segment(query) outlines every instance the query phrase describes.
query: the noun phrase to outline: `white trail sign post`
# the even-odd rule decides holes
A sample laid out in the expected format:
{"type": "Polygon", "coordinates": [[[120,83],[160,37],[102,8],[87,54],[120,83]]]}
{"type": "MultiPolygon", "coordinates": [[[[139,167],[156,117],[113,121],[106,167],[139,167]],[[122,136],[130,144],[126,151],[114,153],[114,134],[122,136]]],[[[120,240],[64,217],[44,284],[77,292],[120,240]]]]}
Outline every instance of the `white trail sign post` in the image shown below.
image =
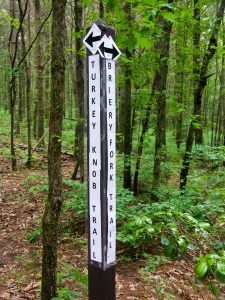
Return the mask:
{"type": "Polygon", "coordinates": [[[89,248],[88,246],[89,260],[88,274],[89,282],[89,300],[115,300],[115,276],[116,254],[116,104],[115,81],[115,61],[121,54],[114,41],[115,31],[106,24],[100,21],[87,30],[87,33],[83,41],[87,47],[88,91],[88,200],[89,222],[89,248]]]}

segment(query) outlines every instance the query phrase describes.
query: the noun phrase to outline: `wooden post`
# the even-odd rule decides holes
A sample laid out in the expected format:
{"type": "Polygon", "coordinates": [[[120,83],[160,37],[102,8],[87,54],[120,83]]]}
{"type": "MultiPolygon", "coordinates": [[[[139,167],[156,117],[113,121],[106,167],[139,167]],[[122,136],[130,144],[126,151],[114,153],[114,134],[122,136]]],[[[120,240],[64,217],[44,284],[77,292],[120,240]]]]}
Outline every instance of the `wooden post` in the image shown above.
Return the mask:
{"type": "Polygon", "coordinates": [[[119,57],[120,52],[114,42],[115,31],[103,22],[99,21],[87,30],[87,34],[84,39],[84,43],[88,49],[87,63],[88,83],[88,204],[88,210],[89,214],[88,223],[88,234],[89,240],[88,257],[89,300],[115,300],[115,276],[116,254],[116,145],[116,110],[115,87],[115,60],[119,57]]]}

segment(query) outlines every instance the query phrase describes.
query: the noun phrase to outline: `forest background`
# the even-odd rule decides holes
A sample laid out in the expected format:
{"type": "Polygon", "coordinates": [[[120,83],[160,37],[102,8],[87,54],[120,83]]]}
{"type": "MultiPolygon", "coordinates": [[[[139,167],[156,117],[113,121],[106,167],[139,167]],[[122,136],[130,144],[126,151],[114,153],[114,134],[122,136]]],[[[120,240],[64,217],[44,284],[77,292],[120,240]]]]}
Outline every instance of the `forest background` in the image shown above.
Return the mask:
{"type": "MultiPolygon", "coordinates": [[[[37,228],[28,234],[27,240],[32,243],[43,241],[43,261],[54,269],[54,278],[48,282],[48,274],[42,273],[42,298],[47,299],[56,296],[57,263],[45,255],[45,246],[50,244],[51,254],[56,253],[58,238],[65,233],[72,237],[79,232],[83,236],[87,205],[86,196],[86,157],[87,129],[86,125],[87,99],[85,48],[82,41],[88,26],[100,18],[116,30],[116,42],[123,54],[117,62],[117,205],[118,246],[121,260],[135,261],[144,259],[145,268],[141,268],[142,277],[149,278],[159,264],[167,264],[169,258],[175,261],[187,256],[198,280],[202,279],[214,296],[223,299],[225,274],[225,228],[225,215],[224,211],[225,189],[224,185],[225,151],[225,34],[224,16],[225,1],[187,0],[178,1],[136,0],[123,1],[115,0],[96,1],[84,0],[65,1],[11,0],[7,2],[0,0],[0,118],[0,150],[3,174],[10,164],[13,172],[28,169],[41,171],[35,175],[28,175],[25,181],[20,183],[31,193],[41,193],[41,206],[46,208],[42,219],[42,211],[36,216],[37,228]],[[65,159],[71,159],[67,178],[62,177],[62,164],[65,159]],[[41,172],[48,169],[48,175],[41,172]]],[[[164,290],[160,297],[179,296],[177,289],[164,290]]],[[[70,299],[76,287],[66,291],[63,299],[70,299]]],[[[85,293],[84,283],[78,294],[85,293]]]]}

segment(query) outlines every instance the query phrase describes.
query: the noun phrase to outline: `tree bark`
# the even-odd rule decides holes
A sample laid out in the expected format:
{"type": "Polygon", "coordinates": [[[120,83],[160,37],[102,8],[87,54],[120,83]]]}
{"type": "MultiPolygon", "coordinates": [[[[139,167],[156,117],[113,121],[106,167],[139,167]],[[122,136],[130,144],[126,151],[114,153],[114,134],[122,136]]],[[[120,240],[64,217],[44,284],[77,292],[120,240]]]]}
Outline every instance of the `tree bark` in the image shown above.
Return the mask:
{"type": "MultiPolygon", "coordinates": [[[[209,41],[208,48],[203,58],[198,83],[194,93],[194,103],[197,103],[197,107],[201,107],[202,97],[204,89],[207,83],[207,74],[208,66],[210,61],[214,56],[216,52],[217,46],[217,38],[219,30],[220,25],[224,14],[225,4],[225,0],[221,0],[221,3],[216,15],[216,19],[212,33],[209,41]]],[[[180,175],[180,189],[184,189],[186,187],[187,179],[190,163],[191,155],[193,144],[196,125],[195,124],[195,116],[199,114],[199,111],[197,110],[195,105],[194,107],[193,118],[189,127],[188,135],[186,143],[186,147],[185,152],[183,159],[182,167],[180,175]]]]}
{"type": "Polygon", "coordinates": [[[176,144],[178,149],[180,149],[181,144],[183,141],[183,114],[182,110],[183,102],[184,82],[185,74],[184,70],[185,60],[184,54],[182,53],[183,47],[187,47],[186,43],[186,39],[185,36],[181,38],[181,29],[177,29],[179,30],[176,46],[176,57],[177,57],[176,61],[176,65],[175,80],[176,80],[175,89],[176,100],[178,105],[179,111],[177,114],[176,119],[176,144]]]}
{"type": "Polygon", "coordinates": [[[214,129],[215,125],[214,127],[215,119],[215,106],[217,95],[217,88],[218,72],[219,69],[218,64],[218,59],[216,56],[216,73],[214,85],[214,89],[213,100],[212,107],[211,124],[212,122],[211,129],[211,147],[215,146],[214,145],[214,129]]]}
{"type": "Polygon", "coordinates": [[[45,209],[42,222],[43,234],[42,272],[41,300],[49,300],[57,295],[57,251],[58,229],[58,225],[62,202],[62,180],[61,157],[62,124],[65,93],[65,47],[66,31],[65,18],[66,0],[52,0],[52,9],[53,13],[52,20],[52,35],[51,68],[51,72],[52,80],[51,89],[50,112],[49,131],[48,160],[48,180],[49,184],[48,199],[45,209]]]}
{"type": "MultiPolygon", "coordinates": [[[[225,147],[225,55],[223,52],[222,59],[222,68],[220,82],[221,80],[221,93],[223,109],[223,144],[225,147]]],[[[223,21],[223,48],[225,51],[225,29],[224,18],[223,21]]],[[[223,164],[225,167],[225,160],[223,164]]]]}
{"type": "MultiPolygon", "coordinates": [[[[30,109],[31,103],[31,72],[27,59],[24,60],[24,65],[26,77],[26,93],[27,113],[27,132],[28,150],[27,167],[30,168],[32,163],[32,156],[31,149],[32,151],[31,134],[31,107],[30,109]]],[[[23,27],[21,27],[21,31],[22,51],[22,55],[25,55],[26,52],[25,35],[23,27]]],[[[20,22],[23,22],[23,16],[24,12],[22,7],[21,0],[18,0],[19,7],[20,13],[20,22]]]]}
{"type": "MultiPolygon", "coordinates": [[[[16,157],[14,141],[14,131],[15,115],[16,93],[16,80],[15,71],[14,66],[15,68],[16,50],[16,45],[17,41],[16,36],[16,32],[13,23],[13,21],[11,21],[9,40],[8,46],[9,50],[10,60],[11,72],[11,76],[9,84],[9,98],[10,106],[11,122],[10,120],[11,128],[11,162],[12,170],[15,171],[17,162],[16,157]]],[[[10,18],[15,19],[16,15],[15,10],[16,10],[15,3],[16,5],[16,0],[10,0],[10,18]]]]}
{"type": "MultiPolygon", "coordinates": [[[[44,134],[44,101],[43,97],[44,85],[43,79],[44,79],[43,55],[43,38],[42,40],[43,33],[41,32],[38,37],[36,41],[36,66],[37,76],[36,80],[37,100],[37,139],[39,140],[44,134]]],[[[35,20],[36,33],[37,35],[40,30],[41,22],[41,4],[40,0],[34,0],[35,12],[35,20]]],[[[44,140],[43,138],[39,146],[44,146],[44,140]]]]}
{"type": "MultiPolygon", "coordinates": [[[[194,25],[193,46],[193,73],[194,91],[195,91],[198,85],[199,78],[200,72],[200,43],[201,31],[200,26],[201,14],[199,5],[199,0],[194,0],[194,21],[195,21],[194,25]]],[[[198,101],[194,101],[194,109],[196,113],[195,116],[195,122],[197,125],[195,129],[195,140],[196,144],[203,144],[203,122],[202,113],[201,102],[198,101]]]]}
{"type": "Polygon", "coordinates": [[[134,175],[133,188],[134,195],[136,196],[138,191],[138,182],[140,166],[142,153],[143,151],[143,146],[145,138],[145,135],[148,129],[149,124],[150,116],[152,105],[152,99],[154,96],[155,88],[154,90],[154,85],[153,83],[153,88],[150,99],[146,110],[146,114],[143,122],[142,123],[142,130],[139,141],[138,147],[138,151],[136,161],[135,171],[134,175]]]}
{"type": "MultiPolygon", "coordinates": [[[[74,150],[75,166],[72,178],[74,180],[76,179],[79,166],[80,168],[80,182],[83,183],[84,181],[84,63],[83,58],[80,53],[82,45],[82,40],[80,37],[76,37],[76,57],[75,80],[75,94],[76,108],[77,124],[75,132],[75,148],[74,150]]],[[[75,32],[79,34],[83,27],[83,11],[82,2],[79,0],[75,0],[74,5],[75,3],[75,32]]]]}
{"type": "Polygon", "coordinates": [[[100,19],[103,19],[104,17],[104,5],[102,0],[100,0],[99,3],[99,15],[100,19]]]}
{"type": "MultiPolygon", "coordinates": [[[[124,100],[122,100],[124,105],[124,131],[123,129],[124,145],[124,179],[123,184],[124,188],[131,189],[131,151],[132,147],[131,143],[132,139],[131,130],[131,121],[132,116],[131,115],[132,111],[131,106],[132,108],[132,104],[131,87],[132,89],[131,78],[132,77],[131,62],[132,54],[126,47],[125,52],[127,62],[125,65],[125,83],[124,100]]],[[[132,18],[131,11],[131,4],[129,3],[125,3],[124,8],[124,10],[127,15],[127,23],[131,23],[132,18]]]]}
{"type": "Polygon", "coordinates": [[[163,155],[163,149],[165,144],[166,122],[166,87],[168,71],[168,63],[170,44],[170,35],[172,28],[172,23],[164,19],[163,16],[159,16],[158,24],[162,29],[162,37],[158,41],[155,46],[156,51],[159,53],[159,60],[157,70],[155,73],[154,83],[155,87],[155,96],[157,104],[157,122],[156,131],[155,152],[154,159],[153,182],[153,189],[157,188],[160,182],[161,168],[161,163],[163,155]]]}

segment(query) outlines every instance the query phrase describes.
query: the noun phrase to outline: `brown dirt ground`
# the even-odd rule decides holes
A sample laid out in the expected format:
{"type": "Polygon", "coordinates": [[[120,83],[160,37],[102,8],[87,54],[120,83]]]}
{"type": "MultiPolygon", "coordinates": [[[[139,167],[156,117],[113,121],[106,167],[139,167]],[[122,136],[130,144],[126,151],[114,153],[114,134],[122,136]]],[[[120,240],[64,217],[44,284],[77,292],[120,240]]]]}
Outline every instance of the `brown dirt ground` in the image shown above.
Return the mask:
{"type": "MultiPolygon", "coordinates": [[[[40,294],[41,266],[41,245],[40,241],[34,244],[28,243],[27,238],[28,233],[30,233],[36,228],[36,219],[42,215],[45,192],[33,193],[28,192],[29,188],[26,179],[28,176],[38,174],[47,175],[46,170],[34,169],[30,170],[20,167],[17,172],[12,173],[10,169],[10,161],[0,157],[0,300],[19,300],[32,299],[37,300],[40,294]]],[[[177,261],[169,261],[157,268],[157,272],[141,275],[140,270],[146,263],[145,261],[125,262],[119,256],[117,266],[117,300],[150,300],[165,299],[208,300],[215,299],[204,283],[196,281],[193,269],[193,257],[187,256],[177,261]]],[[[59,268],[61,268],[63,263],[71,264],[74,268],[79,268],[83,274],[87,274],[87,251],[85,246],[80,244],[79,240],[83,241],[85,237],[81,237],[61,236],[59,243],[59,268]]],[[[75,290],[83,292],[83,288],[77,283],[70,279],[64,281],[59,285],[75,290]]],[[[69,179],[72,169],[73,164],[71,160],[65,159],[63,168],[65,178],[69,179]]],[[[83,296],[82,300],[87,299],[87,296],[83,296]]],[[[224,293],[221,299],[225,299],[225,293],[224,293]]]]}

